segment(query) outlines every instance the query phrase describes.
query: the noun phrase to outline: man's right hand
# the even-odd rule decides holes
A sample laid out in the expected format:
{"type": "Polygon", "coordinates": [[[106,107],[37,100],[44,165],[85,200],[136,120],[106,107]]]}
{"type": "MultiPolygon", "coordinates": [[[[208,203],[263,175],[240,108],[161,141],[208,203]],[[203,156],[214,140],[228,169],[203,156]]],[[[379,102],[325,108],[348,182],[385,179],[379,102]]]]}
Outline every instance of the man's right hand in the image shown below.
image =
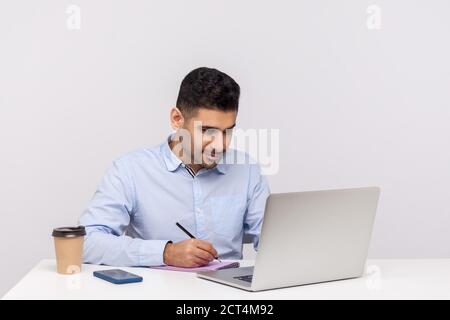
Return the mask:
{"type": "Polygon", "coordinates": [[[190,239],[175,243],[167,243],[163,254],[164,264],[179,267],[198,267],[206,265],[217,257],[219,255],[210,242],[197,239],[190,239]]]}

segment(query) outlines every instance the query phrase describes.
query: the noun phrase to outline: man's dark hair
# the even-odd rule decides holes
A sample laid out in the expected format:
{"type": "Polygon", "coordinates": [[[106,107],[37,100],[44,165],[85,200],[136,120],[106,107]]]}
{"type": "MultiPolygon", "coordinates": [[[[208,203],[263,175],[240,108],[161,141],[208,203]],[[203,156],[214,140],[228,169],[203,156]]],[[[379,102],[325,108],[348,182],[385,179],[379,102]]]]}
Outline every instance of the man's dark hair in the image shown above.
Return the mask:
{"type": "Polygon", "coordinates": [[[240,87],[230,76],[216,69],[203,67],[192,70],[184,79],[181,84],[177,101],[176,106],[182,112],[184,116],[189,116],[195,113],[198,108],[204,108],[225,111],[238,111],[238,107],[240,92],[240,87]]]}

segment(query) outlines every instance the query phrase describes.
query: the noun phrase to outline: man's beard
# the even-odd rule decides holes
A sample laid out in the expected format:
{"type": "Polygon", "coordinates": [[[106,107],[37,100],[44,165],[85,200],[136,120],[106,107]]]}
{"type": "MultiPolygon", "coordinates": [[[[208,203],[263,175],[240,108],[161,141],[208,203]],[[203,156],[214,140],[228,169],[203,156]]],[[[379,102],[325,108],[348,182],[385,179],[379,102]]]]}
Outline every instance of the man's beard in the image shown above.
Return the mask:
{"type": "Polygon", "coordinates": [[[203,162],[202,167],[208,169],[212,169],[216,167],[217,165],[217,163],[208,163],[210,164],[206,163],[204,163],[203,162]]]}
{"type": "Polygon", "coordinates": [[[210,152],[203,153],[202,162],[202,166],[207,169],[211,169],[217,166],[218,162],[220,162],[223,156],[223,152],[219,155],[214,154],[213,160],[212,158],[211,160],[210,153],[210,152]],[[206,157],[206,161],[205,159],[206,157]]]}

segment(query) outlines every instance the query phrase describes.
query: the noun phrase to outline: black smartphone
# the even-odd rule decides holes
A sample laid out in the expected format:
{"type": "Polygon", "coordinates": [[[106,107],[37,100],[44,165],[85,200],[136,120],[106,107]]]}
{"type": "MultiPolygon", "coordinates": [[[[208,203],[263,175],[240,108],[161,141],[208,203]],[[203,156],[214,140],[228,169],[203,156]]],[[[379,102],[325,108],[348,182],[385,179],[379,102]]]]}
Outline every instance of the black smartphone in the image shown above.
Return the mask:
{"type": "Polygon", "coordinates": [[[119,269],[111,269],[109,270],[95,271],[93,274],[94,276],[109,282],[116,284],[122,284],[131,283],[142,282],[143,278],[142,277],[119,269]]]}

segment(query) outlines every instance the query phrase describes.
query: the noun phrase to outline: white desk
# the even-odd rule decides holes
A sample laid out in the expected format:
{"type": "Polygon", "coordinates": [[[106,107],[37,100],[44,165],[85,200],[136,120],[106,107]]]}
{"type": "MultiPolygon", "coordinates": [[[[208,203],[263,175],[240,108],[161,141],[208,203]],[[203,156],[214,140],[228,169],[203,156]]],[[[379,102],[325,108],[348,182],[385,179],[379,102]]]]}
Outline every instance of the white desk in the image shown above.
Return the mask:
{"type": "MultiPolygon", "coordinates": [[[[367,265],[367,273],[363,278],[339,281],[281,289],[255,293],[248,292],[196,278],[196,274],[174,272],[144,268],[120,268],[144,276],[144,281],[140,283],[120,285],[115,285],[93,277],[92,271],[112,268],[107,266],[83,265],[82,274],[66,276],[55,273],[55,260],[43,260],[34,268],[12,289],[2,299],[237,299],[394,299],[450,299],[450,259],[437,259],[435,260],[368,260],[367,265]]],[[[253,261],[242,261],[241,266],[251,265],[253,261]]]]}

